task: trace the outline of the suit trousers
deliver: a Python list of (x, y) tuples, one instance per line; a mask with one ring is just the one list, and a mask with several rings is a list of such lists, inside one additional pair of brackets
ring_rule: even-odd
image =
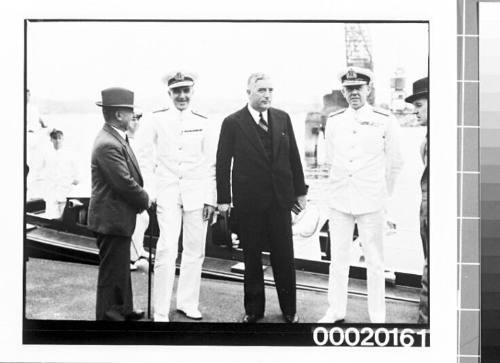
[(367, 270), (368, 310), (371, 323), (385, 323), (385, 287), (383, 245), (383, 215), (381, 211), (357, 215), (347, 214), (331, 208), (330, 212), (331, 248), (331, 260), (329, 272), (329, 284), (328, 295), (329, 309), (328, 314), (340, 319), (345, 317), (347, 306), (347, 295), (351, 250), (353, 243), (353, 235), (355, 222), (357, 222), (359, 237), (362, 241), (362, 247), (365, 258)]
[(149, 215), (147, 211), (144, 211), (136, 216), (136, 225), (133, 234), (131, 238), (131, 246), (130, 251), (131, 257), (131, 261), (136, 261), (142, 256), (147, 257), (147, 253), (144, 249), (144, 235), (148, 227), (149, 223)]
[(265, 241), (269, 242), (271, 264), (281, 310), (286, 315), (292, 315), (296, 313), (296, 282), (290, 210), (281, 208), (274, 202), (267, 210), (251, 213), (238, 209), (238, 218), (239, 238), (243, 246), (245, 268), (244, 277), (244, 306), (246, 314), (260, 316), (264, 314), (265, 308), (265, 293), (261, 254)]
[(419, 308), (419, 312), (418, 323), (428, 323), (429, 319), (429, 273), (428, 269), (429, 253), (428, 225), (428, 213), (427, 209), (428, 207), (427, 200), (423, 200), (421, 205), (420, 216), (420, 232), (423, 246), (424, 256), (424, 265), (421, 282), (421, 288)]
[(198, 309), (202, 266), (205, 255), (205, 249), (207, 222), (202, 219), (202, 208), (191, 211), (184, 211), (179, 201), (162, 200), (159, 195), (157, 209), (157, 213), (160, 232), (156, 250), (154, 281), (154, 321), (167, 321), (170, 309), (170, 305), (175, 276), (179, 237), (181, 228), (183, 233), (182, 243), (183, 249), (177, 291), (177, 308), (186, 311)]
[(98, 275), (96, 305), (96, 320), (119, 320), (133, 311), (133, 302), (130, 269), (130, 237), (100, 234), (97, 234), (97, 245), (99, 249), (99, 253), (100, 261)]

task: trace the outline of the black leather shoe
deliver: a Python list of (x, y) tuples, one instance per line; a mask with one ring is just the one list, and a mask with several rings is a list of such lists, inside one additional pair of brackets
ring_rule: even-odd
[(299, 319), (297, 314), (292, 314), (294, 315), (284, 315), (284, 319), (286, 323), (299, 323)]
[(125, 320), (130, 321), (137, 321), (143, 319), (145, 316), (145, 312), (140, 310), (135, 310), (125, 316)]
[(114, 310), (110, 310), (105, 312), (103, 320), (108, 321), (124, 321), (126, 320), (124, 316), (120, 313)]
[(242, 323), (255, 323), (259, 320), (263, 318), (263, 315), (245, 314), (245, 315), (242, 320)]

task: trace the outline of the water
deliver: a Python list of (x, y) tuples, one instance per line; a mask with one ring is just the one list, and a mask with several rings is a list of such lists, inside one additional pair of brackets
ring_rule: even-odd
[[(419, 152), (421, 143), (425, 136), (426, 128), (418, 127), (401, 128), (401, 147), (405, 164), (395, 187), (394, 195), (388, 209), (388, 217), (397, 223), (397, 233), (385, 236), (385, 258), (387, 269), (416, 273), (421, 273), (423, 258), (419, 230), (420, 178), (423, 168)], [(70, 114), (44, 115), (44, 119), (48, 121), (50, 126), (63, 130), (65, 137), (65, 147), (67, 151), (73, 154), (80, 168), (81, 181), (79, 185), (74, 188), (72, 194), (76, 196), (90, 196), (90, 158), (93, 141), (98, 131), (102, 128), (103, 122), (102, 114), (97, 112), (93, 114)], [(326, 191), (326, 181), (323, 168), (305, 168), (306, 182), (310, 186), (308, 198), (309, 202), (317, 206), (324, 218), (327, 209), (323, 196)], [(303, 150), (306, 112), (291, 115), (299, 150)], [(48, 136), (40, 147), (41, 152), (51, 146)], [(210, 119), (221, 122), (226, 115), (210, 115)], [(40, 196), (35, 186), (29, 193), (31, 197)], [(305, 157), (302, 164), (305, 165)]]

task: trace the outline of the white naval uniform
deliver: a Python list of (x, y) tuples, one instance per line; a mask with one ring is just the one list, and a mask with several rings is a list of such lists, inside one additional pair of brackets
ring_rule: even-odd
[[(157, 212), (160, 234), (156, 250), (154, 282), (154, 321), (168, 321), (171, 297), (175, 275), (176, 262), (181, 224), (183, 228), (183, 250), (177, 292), (177, 309), (188, 311), (198, 308), (202, 264), (204, 259), (207, 222), (202, 220), (203, 204), (216, 205), (215, 163), (218, 137), (217, 127), (205, 117), (189, 109), (181, 112), (175, 108), (154, 112), (150, 120), (146, 120), (139, 130), (138, 136), (150, 142), (143, 143), (138, 158), (148, 161), (143, 172), (146, 185), (153, 185), (152, 195), (157, 197)], [(153, 172), (155, 163), (152, 151), (156, 151), (156, 167)]]
[(26, 106), (26, 161), (29, 168), (29, 172), (27, 176), (27, 199), (43, 196), (44, 191), (43, 178), (44, 177), (41, 172), (44, 154), (47, 150), (52, 148), (47, 128), (44, 129), (40, 123), (40, 115), (38, 107), (32, 103), (28, 102)]
[(358, 224), (359, 237), (363, 242), (363, 250), (367, 267), (368, 308), (371, 323), (383, 323), (385, 319), (385, 290), (383, 244), (383, 210), (388, 199), (392, 194), (396, 178), (402, 167), (403, 163), (399, 147), (399, 125), (395, 117), (383, 110), (376, 109), (366, 104), (357, 110), (350, 107), (332, 114), (328, 118), (325, 131), (327, 163), (331, 166), (329, 175), (327, 200), (330, 208), (331, 250), (332, 261), (329, 273), (329, 310), (327, 314), (340, 319), (345, 317), (347, 304), (347, 293), (349, 269), (354, 223)]

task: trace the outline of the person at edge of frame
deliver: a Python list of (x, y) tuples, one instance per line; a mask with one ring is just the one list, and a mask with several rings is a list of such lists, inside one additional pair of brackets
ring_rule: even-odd
[[(265, 294), (261, 255), (263, 242), (269, 240), (270, 258), (280, 306), (285, 322), (296, 324), (299, 320), (296, 310), (296, 283), (291, 222), (291, 211), (295, 204), (301, 209), (305, 209), (307, 189), (298, 149), (289, 115), (284, 111), (271, 107), (274, 89), (271, 79), (268, 75), (261, 73), (250, 74), (247, 84), (248, 104), (240, 110), (226, 117), (222, 123), (217, 154), (217, 185), (218, 211), (229, 214), (231, 201), (238, 215), (238, 229), (244, 257), (244, 305), (245, 313), (242, 323), (254, 323), (263, 318), (265, 309)], [(233, 165), (231, 178), (231, 160)]]
[(329, 271), (328, 300), (329, 306), (320, 323), (333, 323), (345, 320), (347, 305), (347, 292), (352, 239), (355, 223), (357, 224), (367, 268), (367, 285), (369, 318), (372, 323), (384, 323), (386, 314), (383, 245), (384, 212), (388, 199), (392, 194), (396, 178), (402, 167), (403, 163), (399, 147), (399, 123), (389, 112), (373, 107), (366, 102), (370, 93), (373, 76), (371, 70), (358, 67), (348, 67), (339, 76), (342, 86), (342, 93), (350, 106), (333, 113), (328, 117), (325, 131), (327, 162), (330, 166), (327, 197), (329, 208), (329, 217), (332, 241), (331, 246), (331, 261)]
[[(424, 170), (421, 179), (421, 184), (422, 198), (420, 210), (420, 231), (422, 242), (424, 258), (424, 264), (421, 283), (422, 287), (420, 297), (418, 323), (425, 324), (429, 323), (429, 291), (428, 262), (429, 258), (428, 211), (428, 192), (429, 170), (427, 161), (428, 143), (428, 134), (427, 134), (421, 145), (420, 152), (424, 166)], [(413, 104), (418, 123), (423, 126), (428, 126), (428, 119), (429, 79), (426, 77), (418, 80), (413, 83), (413, 94), (405, 98), (405, 102)]]
[(139, 158), (144, 160), (146, 185), (153, 185), (152, 189), (157, 201), (157, 214), (160, 233), (155, 254), (153, 305), (154, 305), (154, 322), (168, 322), (178, 254), (178, 244), (182, 225), (182, 256), (177, 291), (176, 308), (178, 312), (193, 320), (202, 320), (202, 314), (199, 308), (199, 300), (202, 266), (205, 255), (205, 245), (208, 221), (212, 220), (215, 211), (216, 199), (215, 174), (215, 159), (218, 131), (215, 123), (190, 107), (197, 78), (193, 72), (179, 70), (166, 75), (163, 80), (167, 87), (169, 96), (173, 104), (173, 108), (166, 108), (153, 112), (150, 119), (144, 121), (139, 134), (141, 149)]
[(45, 139), (49, 134), (51, 130), (46, 121), (40, 114), (38, 106), (32, 101), (30, 89), (26, 89), (26, 163), (25, 168), (27, 195), (27, 201), (33, 197), (38, 197), (38, 191), (42, 177), (39, 173), (41, 170), (40, 164), (42, 160), (40, 158), (45, 150)]
[[(144, 236), (149, 224), (149, 213), (145, 210), (137, 215), (135, 228), (131, 237), (130, 256), (131, 256), (130, 263), (130, 267), (131, 271), (139, 270), (145, 272), (147, 272), (149, 268), (149, 253), (144, 248)], [(141, 162), (138, 152), (138, 146), (136, 143), (136, 135), (138, 132), (140, 126), (139, 121), (142, 116), (142, 113), (137, 113), (130, 122), (126, 133), (129, 141), (130, 146), (134, 152), (138, 160), (141, 171), (145, 168), (140, 164)], [(144, 189), (148, 190), (148, 186), (144, 185)]]
[(96, 306), (96, 320), (126, 321), (141, 320), (145, 312), (133, 309), (133, 302), (130, 269), (130, 243), (136, 220), (136, 215), (151, 206), (152, 201), (143, 187), (143, 179), (135, 155), (129, 145), (126, 132), (134, 114), (134, 93), (128, 89), (115, 87), (102, 90), (102, 100), (96, 103), (102, 110), (105, 121), (104, 125), (97, 135), (93, 146), (91, 160), (91, 180), (92, 188), (88, 216), (88, 228), (96, 234), (100, 260), (98, 275)]

